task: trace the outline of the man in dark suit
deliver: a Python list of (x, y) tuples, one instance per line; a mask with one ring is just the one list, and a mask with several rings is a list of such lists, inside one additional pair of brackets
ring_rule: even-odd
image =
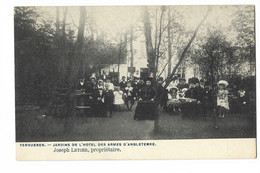
[(206, 81), (204, 85), (204, 91), (202, 103), (202, 107), (204, 112), (203, 112), (205, 120), (207, 117), (211, 117), (213, 114), (214, 108), (216, 104), (215, 101), (216, 103), (215, 99), (216, 101), (215, 95), (210, 85), (210, 82)]
[(103, 73), (100, 77), (100, 79), (103, 79), (101, 80), (106, 81), (108, 77), (103, 69)]
[(139, 84), (137, 77), (136, 79), (135, 77), (134, 82), (132, 86), (134, 90), (134, 98), (135, 96), (137, 101), (139, 98), (139, 90), (141, 89), (140, 82)]
[(109, 114), (108, 117), (112, 118), (112, 114), (114, 99), (114, 95), (113, 91), (109, 89), (109, 84), (105, 84), (105, 91), (103, 93), (102, 98), (104, 101), (105, 109), (107, 113), (108, 110)]
[(163, 86), (163, 79), (161, 76), (158, 81), (157, 88), (157, 99), (159, 102), (161, 107), (165, 110), (166, 108), (167, 98), (168, 100), (167, 95), (167, 91)]
[(127, 85), (126, 79), (124, 75), (122, 78), (122, 80), (119, 85), (120, 85), (120, 89), (124, 92), (124, 90)]
[(199, 81), (198, 78), (194, 77), (189, 79), (189, 88), (185, 93), (185, 97), (187, 98), (194, 99), (190, 102), (188, 102), (182, 105), (182, 109), (183, 117), (188, 117), (192, 119), (198, 117), (200, 113), (200, 106), (203, 96), (201, 95), (202, 91), (196, 84), (200, 82)]
[(189, 84), (187, 82), (186, 84), (186, 79), (184, 78), (180, 78), (179, 80), (179, 84), (177, 86), (178, 89), (181, 90), (184, 88), (189, 88)]

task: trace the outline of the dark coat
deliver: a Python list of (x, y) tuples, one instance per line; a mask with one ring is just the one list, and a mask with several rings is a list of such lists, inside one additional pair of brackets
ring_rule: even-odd
[(140, 83), (133, 83), (133, 85), (132, 85), (134, 89), (134, 92), (135, 96), (140, 92), (138, 91), (142, 88), (141, 87)]
[(188, 83), (184, 83), (184, 84), (179, 83), (177, 86), (178, 89), (181, 90), (184, 88), (189, 88), (189, 84)]
[(193, 88), (189, 88), (185, 93), (185, 97), (190, 98), (197, 99), (197, 101), (201, 101), (202, 103), (204, 96), (204, 92), (202, 88), (200, 87), (196, 88), (197, 87)]
[(157, 94), (158, 98), (157, 98), (160, 103), (160, 105), (165, 106), (168, 99), (167, 91), (160, 83), (157, 87)]
[(127, 86), (127, 82), (125, 81), (121, 81), (119, 85), (120, 85), (120, 89), (124, 92), (125, 87)]
[(154, 88), (150, 86), (146, 86), (144, 87), (143, 87), (140, 93), (140, 98), (141, 96), (142, 100), (148, 100), (155, 99), (156, 93)]
[(104, 104), (107, 105), (113, 105), (114, 99), (114, 94), (112, 90), (105, 90), (102, 95), (102, 98), (104, 98)]
[(203, 102), (202, 100), (205, 109), (214, 109), (215, 105), (216, 107), (216, 102), (217, 100), (216, 95), (212, 89), (204, 89), (204, 95)]
[(91, 84), (90, 88), (90, 92), (92, 93), (93, 100), (96, 101), (99, 96), (99, 90), (96, 84)]
[(139, 101), (136, 108), (134, 118), (136, 120), (153, 120), (155, 117), (156, 113), (156, 109), (155, 102), (153, 101), (151, 101), (151, 99), (155, 99), (156, 93), (154, 88), (150, 86), (147, 86), (143, 87), (140, 93), (140, 97), (142, 98), (142, 101)]
[(123, 92), (126, 94), (126, 97), (135, 97), (135, 95), (134, 88), (132, 87), (134, 89), (131, 90), (128, 89), (128, 87), (125, 87)]

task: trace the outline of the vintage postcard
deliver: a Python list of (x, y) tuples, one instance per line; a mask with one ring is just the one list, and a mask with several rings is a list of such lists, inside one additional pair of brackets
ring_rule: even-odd
[(15, 85), (16, 160), (88, 160), (131, 159), (220, 159), (256, 158), (256, 63), (255, 40), (255, 5), (191, 5), (187, 6), (175, 5), (160, 6), (14, 6)]

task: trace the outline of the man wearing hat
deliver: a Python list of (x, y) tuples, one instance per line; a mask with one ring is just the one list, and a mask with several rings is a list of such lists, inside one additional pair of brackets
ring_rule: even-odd
[(166, 110), (166, 104), (168, 99), (167, 98), (167, 90), (163, 87), (162, 82), (163, 84), (163, 79), (161, 76), (158, 80), (157, 89), (157, 98), (159, 102), (161, 107), (163, 107), (164, 110)]
[(110, 90), (114, 91), (114, 85), (115, 84), (111, 83), (111, 78), (109, 77), (107, 77), (106, 82), (107, 85), (108, 83), (109, 89)]
[(205, 81), (204, 86), (204, 95), (202, 103), (202, 106), (205, 120), (208, 116), (209, 117), (213, 115), (214, 108), (216, 103), (215, 100), (216, 100), (215, 97), (214, 93), (210, 85), (210, 82), (209, 81)]
[(122, 80), (119, 85), (120, 85), (120, 88), (123, 92), (124, 90), (127, 85), (126, 79), (125, 76), (122, 76)]
[(177, 86), (178, 89), (181, 90), (184, 88), (189, 88), (189, 84), (187, 82), (186, 84), (186, 79), (184, 78), (180, 78), (179, 80), (179, 84)]
[(105, 70), (103, 70), (103, 74), (99, 77), (104, 81), (106, 81), (108, 76), (106, 74)]
[(189, 117), (191, 118), (198, 117), (199, 114), (201, 109), (200, 106), (202, 99), (201, 95), (200, 94), (199, 90), (196, 86), (196, 83), (200, 83), (199, 82), (198, 78), (194, 77), (189, 79), (189, 88), (185, 93), (185, 97), (190, 99), (190, 101), (184, 104), (182, 109), (184, 118), (185, 117)]

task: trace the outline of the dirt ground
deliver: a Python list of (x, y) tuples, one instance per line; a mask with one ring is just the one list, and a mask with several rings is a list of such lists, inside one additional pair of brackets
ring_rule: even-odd
[[(218, 122), (219, 128), (215, 130), (212, 117), (200, 118), (193, 120), (187, 118), (183, 119), (180, 112), (174, 115), (164, 112), (160, 112), (159, 117), (159, 129), (158, 133), (154, 133), (154, 121), (150, 120), (136, 121), (133, 119), (134, 111), (126, 111), (124, 107), (121, 111), (115, 111), (112, 118), (100, 117), (84, 117), (78, 115), (76, 119), (60, 118), (54, 118), (53, 116), (47, 115), (43, 116), (41, 111), (30, 111), (28, 110), (16, 113), (16, 141), (19, 142), (54, 141), (90, 141), (113, 140), (140, 140), (175, 139), (199, 139), (222, 138), (251, 138), (256, 136), (256, 126), (255, 115), (247, 114), (233, 114), (229, 113), (225, 118), (218, 118)], [(64, 128), (65, 122), (69, 123), (70, 130)]]

